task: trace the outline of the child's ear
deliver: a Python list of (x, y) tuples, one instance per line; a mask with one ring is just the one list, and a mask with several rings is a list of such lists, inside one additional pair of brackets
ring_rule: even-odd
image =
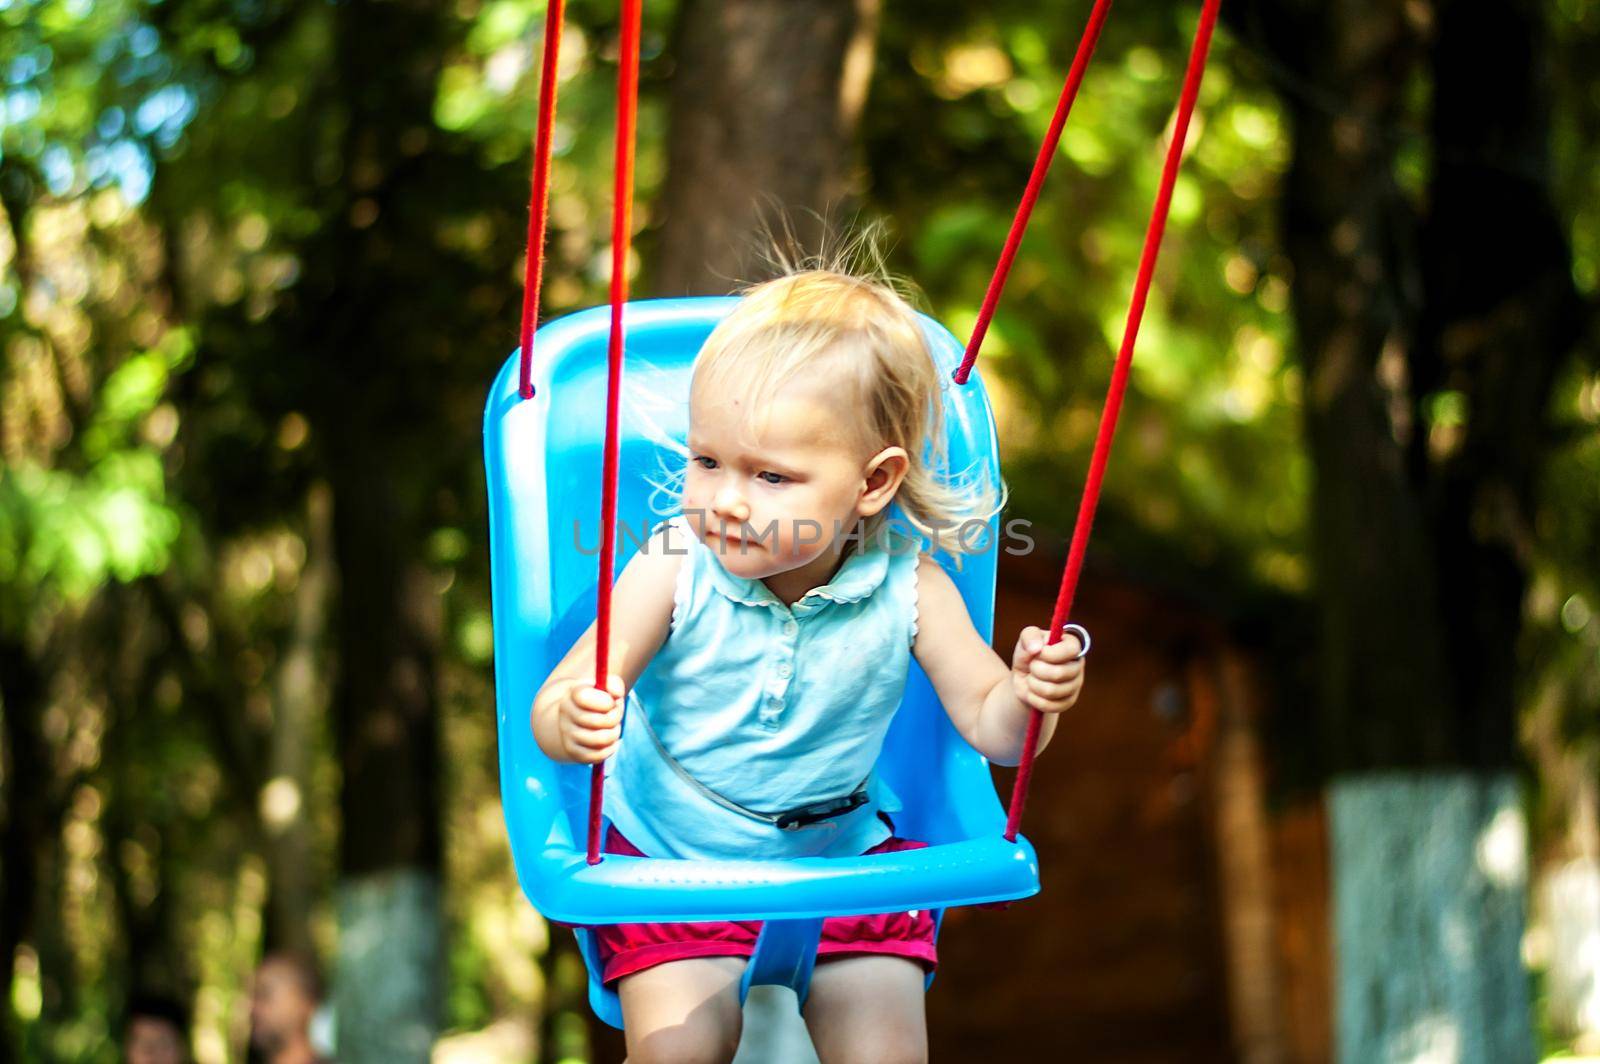
[(871, 517), (889, 505), (909, 470), (909, 457), (905, 449), (897, 446), (883, 449), (868, 462), (865, 473), (863, 493), (858, 503), (858, 511), (862, 517)]

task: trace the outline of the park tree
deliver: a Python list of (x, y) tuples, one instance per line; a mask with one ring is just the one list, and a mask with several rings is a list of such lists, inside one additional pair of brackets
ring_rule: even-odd
[(652, 286), (659, 296), (724, 292), (760, 274), (763, 233), (787, 234), (803, 253), (821, 254), (830, 226), (839, 228), (858, 193), (857, 149), (859, 124), (872, 74), (881, 0), (829, 0), (799, 8), (778, 0), (684, 0), (676, 14), (667, 132), (667, 169), (661, 194)]
[[(1517, 731), (1530, 577), (1562, 547), (1542, 542), (1551, 529), (1586, 543), (1591, 502), (1541, 503), (1553, 468), (1580, 469), (1594, 419), (1575, 354), (1593, 350), (1593, 310), (1574, 283), (1594, 273), (1580, 227), (1588, 173), (1581, 99), (1564, 85), (1581, 19), (1551, 5), (1274, 5), (1225, 3), (1225, 29), (1202, 102), (1203, 127), (1188, 163), (1205, 226), (1192, 226), (1181, 185), (1096, 546), (1189, 586), (1202, 569), (1208, 598), (1244, 619), (1264, 586), (1304, 594), (1314, 613), (1314, 730), (1278, 725), (1280, 777), (1325, 780), (1333, 820), (1340, 1056), (1363, 1061), (1441, 1048), (1468, 1060), (1523, 1060), (1534, 1051), (1520, 944), (1527, 893)], [(1028, 19), (1003, 5), (970, 19), (950, 10), (887, 23), (880, 70), (909, 61), (926, 80), (896, 79), (868, 110), (873, 188), (903, 221), (917, 278), (960, 308), (998, 238), (996, 170), (1023, 171), (1020, 150), (996, 151), (998, 95), (1038, 128), (1041, 92), (1022, 81), (1043, 65), (1059, 70), (1072, 34), (1039, 38)], [(1118, 263), (1132, 257), (1098, 216), (1132, 214), (1105, 191), (1107, 175), (1128, 172), (1107, 150), (1123, 127), (1096, 86), (1120, 61), (1156, 100), (1170, 99), (1177, 13), (1114, 15), (1035, 224), (987, 355), (1002, 383), (1026, 382), (1020, 409), (1059, 429), (1019, 440), (1017, 500), (1037, 515), (1067, 512), (1038, 488), (1081, 466), (1082, 430), (1052, 410), (1074, 405), (1074, 387), (1093, 391), (1107, 340), (1085, 309), (1094, 300), (1117, 306)], [(1264, 360), (1285, 392), (1277, 414), (1303, 411), (1303, 435), (1269, 412), (1240, 442), (1254, 457), (1230, 462), (1230, 431), (1182, 432), (1207, 413), (1207, 389)], [(1541, 600), (1566, 601), (1567, 631), (1585, 631), (1587, 578), (1546, 576)], [(1594, 686), (1551, 681), (1577, 701), (1567, 716), (1544, 714), (1545, 750), (1577, 731)], [(1149, 467), (1137, 426), (1143, 410), (1161, 409), (1164, 471)], [(1140, 529), (1162, 529), (1166, 563), (1140, 546)], [(1593, 675), (1593, 651), (1580, 641), (1566, 667)], [(1281, 632), (1297, 632), (1296, 610), (1270, 605)], [(1296, 646), (1267, 643), (1292, 678)], [(1067, 285), (1090, 294), (1068, 305), (1050, 296)], [(1251, 299), (1229, 304), (1213, 273), (1219, 264), (1228, 289)], [(1310, 567), (1278, 564), (1280, 545)], [(1295, 357), (1271, 370), (1279, 344)]]
[[(172, 233), (201, 220), (223, 229), (252, 228), (254, 240), (295, 265), (266, 302), (195, 300), (217, 373), (249, 400), (245, 416), (218, 431), (213, 453), (239, 459), (270, 440), (290, 452), (282, 506), (301, 515), (308, 560), (284, 649), (273, 785), (303, 787), (310, 677), (323, 660), (331, 674), (328, 701), (339, 773), (336, 953), (333, 986), (342, 1060), (426, 1060), (442, 1023), (446, 963), (443, 918), (439, 677), (444, 615), (428, 537), (464, 505), (481, 365), (470, 353), (493, 348), (511, 288), (498, 276), (512, 260), (515, 226), (486, 204), (515, 204), (514, 181), (506, 171), (484, 170), (471, 144), (436, 126), (434, 111), (442, 65), (465, 28), (448, 4), (284, 4), (249, 19), (199, 6), (173, 5), (159, 13), (164, 30), (179, 44), (244, 22), (249, 71), (209, 80), (215, 103), (191, 135), (190, 155), (158, 176), (157, 195)], [(205, 475), (218, 491), (215, 522), (260, 472), (247, 461), (214, 462)], [(277, 890), (304, 910), (304, 840), (281, 839)], [(200, 184), (238, 152), (254, 165), (230, 195), (214, 196)], [(241, 135), (241, 123), (258, 122), (265, 94), (270, 138)], [(210, 277), (198, 262), (184, 278), (202, 292)]]
[[(151, 92), (159, 73), (138, 61), (150, 51), (120, 32), (125, 4), (81, 11), (45, 4), (50, 31), (7, 11), (0, 51), (9, 86), (0, 143), (0, 348), (6, 356), (0, 383), (0, 945), (0, 1059), (35, 1059), (52, 1048), (26, 1030), (25, 1021), (47, 1018), (74, 1036), (93, 1029), (79, 1017), (103, 1014), (107, 997), (73, 947), (73, 929), (99, 928), (78, 874), (99, 847), (126, 845), (129, 854), (158, 866), (164, 856), (127, 832), (140, 813), (165, 811), (167, 794), (135, 794), (129, 777), (102, 771), (102, 754), (132, 742), (132, 716), (152, 698), (154, 648), (145, 631), (123, 629), (123, 601), (143, 601), (138, 588), (170, 565), (180, 548), (180, 511), (164, 473), (174, 431), (170, 386), (193, 361), (193, 337), (156, 314), (130, 314), (158, 296), (160, 279), (142, 254), (150, 231), (118, 209), (117, 185), (147, 185), (145, 158), (122, 127), (96, 134), (92, 117)], [(176, 950), (163, 943), (171, 908), (142, 903), (126, 874), (110, 881), (128, 932), (119, 959), (131, 965), (143, 959), (184, 981)], [(90, 57), (122, 64), (123, 78), (108, 83), (95, 78)], [(100, 816), (112, 799), (128, 817)], [(93, 167), (96, 181), (79, 183), (75, 175)], [(111, 143), (126, 145), (111, 166)]]
[(1534, 1049), (1520, 949), (1528, 882), (1518, 769), (1516, 674), (1533, 551), (1536, 493), (1562, 438), (1552, 399), (1593, 314), (1574, 286), (1572, 252), (1556, 197), (1550, 118), (1555, 100), (1549, 11), (1533, 2), (1494, 7), (1445, 1), (1417, 8), (1382, 5), (1238, 5), (1238, 30), (1276, 63), (1295, 146), (1281, 206), (1283, 242), (1294, 268), (1296, 348), (1306, 372), (1306, 436), (1315, 473), (1310, 520), (1315, 568), (1322, 751), (1327, 758), (1335, 881), (1340, 1058), (1353, 1061), (1436, 1053), (1467, 1061), (1531, 1061)]

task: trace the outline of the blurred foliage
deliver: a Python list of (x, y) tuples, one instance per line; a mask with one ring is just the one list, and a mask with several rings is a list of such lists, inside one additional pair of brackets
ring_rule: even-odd
[[(1586, 361), (1573, 366), (1558, 385), (1555, 405), (1561, 445), (1541, 487), (1539, 512), (1529, 537), (1536, 579), (1528, 597), (1525, 642), (1530, 709), (1554, 706), (1560, 734), (1592, 765), (1600, 762), (1600, 567), (1594, 563), (1600, 556), (1600, 335), (1590, 334)], [(1600, 83), (1593, 66), (1595, 41), (1600, 38), (1600, 4), (1587, 0), (1557, 0), (1552, 16), (1558, 58), (1553, 71), (1562, 105), (1552, 116), (1554, 167), (1573, 246), (1573, 277), (1580, 291), (1592, 299), (1600, 295)], [(1547, 816), (1547, 834), (1556, 835), (1566, 828), (1558, 813)]]
[[(1289, 267), (1277, 246), (1271, 196), (1289, 157), (1272, 91), (1248, 56), (1223, 38), (1208, 72), (1140, 336), (1095, 551), (1127, 556), (1152, 535), (1163, 547), (1138, 559), (1146, 566), (1207, 571), (1220, 599), (1245, 596), (1254, 585), (1301, 592), (1307, 579), (1302, 524), (1309, 472), (1298, 442), (1299, 377), (1286, 355)], [(1002, 440), (1018, 512), (1057, 530), (1069, 529), (1121, 333), (1193, 24), (1190, 10), (1112, 18), (1077, 101), (982, 357), (999, 394)], [(962, 337), (970, 330), (1037, 146), (1049, 123), (1082, 19), (1081, 4), (998, 4), (979, 16), (890, 9), (866, 135), (873, 207), (891, 213), (904, 236), (897, 261), (927, 292), (937, 315)]]
[[(430, 127), (406, 132), (405, 154), (465, 153), (474, 176), (428, 202), (343, 201), (333, 192), (352, 163), (330, 95), (338, 82), (334, 6), (310, 0), (0, 0), (0, 413), (0, 636), (24, 644), (51, 672), (41, 728), (57, 803), (36, 934), (19, 954), (11, 1001), (33, 1060), (111, 1060), (120, 1002), (134, 984), (161, 981), (194, 1002), (199, 1060), (237, 1059), (242, 1047), (242, 988), (266, 938), (265, 756), (301, 578), (314, 545), (304, 503), (319, 475), (315, 372), (293, 340), (318, 327), (319, 237), (335, 218), (372, 226), (397, 211), (444, 249), (429, 286), (366, 313), (448, 304), (480, 315), (482, 328), (437, 355), (421, 385), (439, 448), (417, 490), (438, 489), (425, 551), (445, 604), (444, 749), (450, 1025), (463, 1031), (529, 1022), (546, 996), (548, 929), (523, 901), (507, 860), (495, 769), (486, 552), (475, 417), (490, 376), (513, 344), (543, 4), (534, 0), (456, 0)], [(1094, 549), (1094, 562), (1196, 590), (1218, 611), (1279, 621), (1308, 584), (1305, 514), (1310, 472), (1299, 438), (1301, 398), (1276, 197), (1289, 155), (1279, 97), (1300, 87), (1226, 34), (1215, 47), (1141, 338)], [(1070, 524), (1125, 313), (1194, 15), (1187, 5), (1117, 11), (1082, 91), (981, 362), (998, 408), (1015, 513), (1063, 534)], [(863, 206), (899, 234), (891, 258), (959, 337), (970, 328), (1088, 8), (1082, 0), (887, 5), (862, 139)], [(1543, 488), (1526, 637), (1531, 697), (1554, 698), (1574, 744), (1600, 739), (1600, 361), (1571, 368), (1558, 399), (1570, 435)], [(604, 299), (616, 18), (613, 4), (572, 0), (563, 48), (545, 317)], [(1562, 105), (1554, 116), (1556, 159), (1580, 288), (1600, 290), (1600, 86), (1593, 75), (1600, 3), (1553, 0)], [(642, 295), (658, 221), (650, 207), (662, 180), (673, 3), (648, 6), (638, 169)], [(318, 723), (309, 791), (300, 800), (323, 898), (333, 879), (338, 780), (326, 727)], [(582, 1052), (571, 1015), (558, 1029), (562, 1055)], [(325, 904), (310, 920), (325, 953), (333, 923)], [(1421, 129), (1405, 165), (1426, 173)]]

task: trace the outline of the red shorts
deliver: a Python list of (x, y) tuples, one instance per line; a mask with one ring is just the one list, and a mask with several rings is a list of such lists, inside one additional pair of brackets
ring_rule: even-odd
[[(716, 921), (712, 922), (601, 925), (594, 928), (602, 962), (602, 979), (606, 984), (663, 963), (691, 958), (720, 956), (751, 957), (762, 926), (760, 921)], [(919, 962), (930, 972), (936, 967), (935, 924), (932, 911), (914, 910), (870, 915), (829, 917), (824, 920), (817, 954), (819, 958), (853, 955), (884, 955), (904, 957)], [(608, 830), (604, 852), (632, 856), (645, 856), (614, 828)], [(891, 837), (866, 853), (892, 852), (925, 847), (927, 843)]]

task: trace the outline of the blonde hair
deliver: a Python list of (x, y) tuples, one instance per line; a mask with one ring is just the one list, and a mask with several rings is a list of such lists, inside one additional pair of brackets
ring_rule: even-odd
[[(792, 384), (803, 379), (827, 383), (830, 402), (851, 413), (856, 443), (869, 455), (889, 446), (903, 447), (909, 456), (908, 470), (893, 499), (905, 520), (931, 547), (957, 556), (989, 547), (986, 536), (969, 545), (960, 534), (963, 522), (987, 521), (1005, 505), (1005, 484), (991, 485), (985, 472), (952, 474), (948, 467), (943, 421), (944, 389), (950, 383), (929, 353), (918, 315), (874, 256), (874, 277), (811, 261), (798, 266), (783, 261), (784, 275), (743, 289), (741, 303), (711, 332), (694, 365), (692, 389), (710, 388), (747, 397), (755, 418)], [(891, 516), (887, 506), (862, 524), (859, 542), (875, 539)], [(860, 242), (846, 254), (860, 254)], [(870, 233), (864, 240), (873, 252)]]

